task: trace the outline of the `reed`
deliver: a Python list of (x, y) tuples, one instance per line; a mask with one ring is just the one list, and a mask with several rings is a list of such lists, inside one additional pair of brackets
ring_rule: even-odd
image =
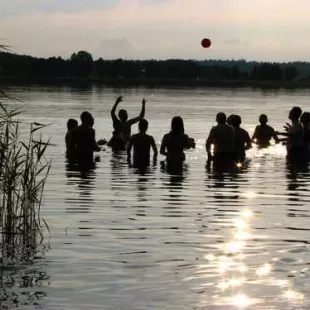
[(50, 162), (46, 159), (45, 154), (46, 149), (50, 145), (49, 141), (43, 141), (41, 130), (46, 126), (43, 124), (33, 122), (28, 129), (28, 133), (25, 138), (21, 136), (20, 124), (17, 118), (21, 111), (20, 109), (8, 110), (1, 102), (1, 92), (0, 94), (0, 230), (2, 237), (1, 249), (2, 251), (2, 262), (4, 259), (15, 260), (27, 260), (34, 254), (38, 236), (43, 237), (41, 229), (43, 225), (41, 225), (40, 212), (43, 191), (50, 168)]

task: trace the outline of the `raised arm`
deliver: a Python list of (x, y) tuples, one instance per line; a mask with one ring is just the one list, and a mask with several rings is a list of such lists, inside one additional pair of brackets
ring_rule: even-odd
[(141, 110), (139, 115), (140, 116), (138, 116), (127, 121), (127, 124), (132, 125), (138, 122), (142, 119), (144, 118), (145, 114), (145, 109), (146, 99), (144, 98), (143, 97)]
[(110, 112), (112, 120), (113, 120), (113, 122), (117, 121), (118, 119), (115, 113), (118, 105), (123, 99), (122, 95), (121, 97), (120, 95), (116, 100)]

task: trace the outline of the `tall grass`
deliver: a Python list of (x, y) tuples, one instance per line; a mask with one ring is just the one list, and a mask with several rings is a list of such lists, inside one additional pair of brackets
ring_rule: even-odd
[(21, 111), (19, 109), (9, 110), (0, 102), (0, 231), (2, 235), (2, 241), (1, 245), (2, 255), (2, 260), (6, 259), (13, 260), (27, 259), (34, 255), (35, 247), (38, 235), (42, 237), (40, 215), (40, 209), (44, 187), (50, 168), (50, 164), (44, 155), (50, 141), (44, 142), (40, 130), (46, 126), (37, 122), (31, 123), (25, 138), (25, 132), (21, 135), (20, 123), (17, 118)]

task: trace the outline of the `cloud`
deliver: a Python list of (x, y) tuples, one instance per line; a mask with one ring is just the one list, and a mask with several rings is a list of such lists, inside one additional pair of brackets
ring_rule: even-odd
[[(218, 58), (238, 58), (272, 60), (309, 60), (310, 42), (306, 41), (310, 28), (310, 0), (261, 0), (257, 1), (239, 0), (124, 0), (114, 1), (92, 0), (88, 1), (76, 0), (76, 5), (72, 6), (73, 0), (58, 0), (50, 1), (29, 0), (31, 9), (18, 10), (18, 14), (12, 14), (0, 19), (3, 43), (11, 44), (17, 52), (45, 56), (59, 55), (69, 57), (71, 53), (80, 49), (89, 50), (95, 57), (136, 58), (195, 58), (199, 59)], [(209, 49), (201, 49), (200, 42), (202, 37), (210, 37), (213, 46)], [(11, 0), (14, 4), (26, 1)], [(90, 4), (85, 8), (85, 2)]]
[(114, 38), (116, 39), (107, 39), (101, 40), (98, 44), (97, 48), (94, 49), (94, 54), (100, 57), (107, 59), (112, 59), (121, 58), (125, 55), (129, 58), (136, 58), (135, 55), (137, 54), (135, 49), (133, 45), (129, 40), (125, 39), (120, 39)]

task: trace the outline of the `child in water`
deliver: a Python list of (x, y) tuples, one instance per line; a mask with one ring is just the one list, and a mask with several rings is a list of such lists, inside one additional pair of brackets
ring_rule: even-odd
[(68, 159), (73, 159), (75, 155), (75, 147), (73, 143), (72, 135), (72, 131), (78, 126), (78, 121), (75, 119), (69, 119), (67, 122), (67, 132), (65, 137), (66, 151), (66, 155)]
[(128, 119), (128, 114), (126, 110), (124, 109), (120, 109), (118, 114), (118, 118), (116, 115), (116, 110), (120, 102), (122, 102), (123, 98), (124, 97), (120, 96), (116, 100), (111, 110), (111, 116), (113, 123), (114, 131), (117, 131), (117, 133), (122, 132), (125, 144), (129, 141), (131, 134), (131, 126), (137, 123), (144, 118), (145, 114), (145, 109), (146, 101), (145, 97), (144, 99), (143, 97), (141, 110), (139, 116), (136, 117), (131, 119)]
[(255, 131), (253, 135), (251, 140), (257, 144), (258, 146), (263, 148), (269, 146), (271, 138), (273, 138), (277, 144), (279, 140), (273, 127), (272, 127), (267, 124), (268, 120), (268, 118), (266, 114), (260, 114), (259, 119), (260, 125), (256, 126)]
[(134, 152), (133, 161), (134, 167), (145, 167), (149, 165), (150, 157), (150, 149), (152, 146), (153, 154), (153, 158), (155, 162), (158, 153), (154, 138), (146, 133), (148, 129), (148, 121), (144, 119), (141, 119), (138, 126), (139, 128), (139, 133), (132, 136), (129, 141), (127, 151), (128, 159), (132, 158), (131, 157), (131, 150), (133, 146)]

